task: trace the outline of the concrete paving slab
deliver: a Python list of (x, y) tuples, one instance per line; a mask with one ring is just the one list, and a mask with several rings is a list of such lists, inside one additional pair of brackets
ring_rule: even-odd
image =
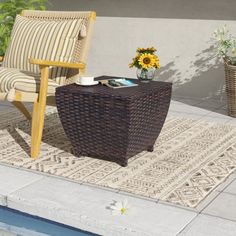
[(223, 191), (236, 179), (236, 174), (234, 173), (230, 175), (225, 181), (226, 182), (224, 182), (218, 186), (215, 190), (216, 191), (222, 192)]
[(236, 195), (236, 180), (234, 180), (222, 191), (224, 192), (234, 194)]
[(236, 222), (234, 222), (227, 220), (222, 219), (215, 217), (203, 215), (199, 215), (177, 236), (235, 236), (236, 234)]
[(236, 195), (225, 193), (223, 192), (219, 194), (217, 198), (208, 205), (203, 211), (203, 213), (215, 216), (224, 218), (230, 220), (236, 221)]
[(197, 106), (197, 104), (202, 103), (202, 100), (197, 99), (185, 98), (174, 98), (173, 97), (174, 101), (178, 101), (184, 104), (190, 105), (193, 106)]
[(5, 105), (7, 106), (3, 105), (1, 105), (0, 107), (0, 111), (10, 111), (8, 110), (13, 108), (10, 106)]
[(210, 113), (211, 111), (204, 109), (185, 104), (177, 105), (174, 104), (173, 106), (170, 106), (170, 111), (172, 111), (184, 113), (200, 115), (206, 115)]
[(231, 118), (228, 122), (229, 126), (230, 125), (236, 126), (236, 118), (232, 119)]
[(233, 120), (236, 119), (229, 116), (226, 114), (221, 114), (217, 112), (214, 112), (214, 111), (210, 113), (206, 116), (210, 118), (214, 118), (225, 119)]
[(196, 208), (187, 207), (179, 205), (174, 204), (174, 203), (162, 201), (163, 200), (159, 200), (158, 203), (165, 205), (167, 205), (187, 210), (192, 211), (198, 213), (199, 213), (209, 205), (220, 193), (221, 192), (214, 191), (212, 192), (201, 202), (199, 204)]
[(219, 114), (215, 116), (214, 115), (210, 116), (204, 116), (202, 119), (202, 120), (215, 123), (220, 124), (228, 124), (228, 123), (230, 120), (231, 119), (225, 116), (221, 116), (221, 114)]
[(221, 192), (213, 191), (204, 199), (203, 199), (195, 209), (198, 212), (202, 212), (210, 203), (211, 205), (211, 201), (212, 203), (220, 193)]
[(21, 170), (14, 168), (9, 167), (1, 165), (0, 166), (0, 194), (4, 196), (6, 196), (11, 193), (22, 188), (39, 180), (43, 178), (43, 176), (39, 174), (35, 174), (28, 171)]
[(215, 111), (213, 112), (219, 113), (223, 115), (229, 116), (228, 115), (228, 111), (227, 106), (223, 106), (220, 108), (215, 109)]
[(198, 104), (197, 103), (197, 107), (209, 110), (216, 109), (220, 109), (222, 107), (226, 105), (226, 101), (224, 100), (206, 100), (208, 101), (204, 101)]
[(7, 106), (10, 107), (8, 106), (13, 107), (13, 106), (10, 102), (6, 101), (0, 101), (0, 107), (3, 106)]
[(203, 118), (203, 115), (194, 114), (188, 113), (184, 113), (173, 111), (169, 111), (167, 117), (177, 117), (189, 119), (199, 120)]
[[(183, 229), (197, 214), (193, 212), (140, 199), (129, 196), (125, 196), (117, 193), (93, 188), (89, 186), (79, 185), (78, 184), (50, 177), (46, 177), (35, 184), (30, 185), (20, 190), (8, 195), (8, 207), (12, 208), (35, 215), (50, 219), (85, 230), (104, 235), (156, 235), (171, 236), (175, 235)], [(113, 216), (108, 208), (115, 201), (121, 201), (126, 198), (132, 206), (126, 215)]]
[(187, 105), (180, 102), (171, 102), (169, 108), (170, 111), (175, 111), (182, 112), (180, 111), (185, 110), (185, 106)]

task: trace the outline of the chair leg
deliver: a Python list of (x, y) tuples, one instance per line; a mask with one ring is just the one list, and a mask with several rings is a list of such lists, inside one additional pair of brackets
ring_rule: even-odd
[(42, 138), (44, 123), (45, 112), (46, 106), (47, 93), (48, 79), (48, 67), (41, 67), (41, 77), (40, 88), (39, 97), (38, 101), (34, 102), (32, 118), (32, 128), (31, 133), (32, 137), (31, 144), (31, 157), (35, 159), (38, 157), (40, 150), (40, 146)]
[(32, 119), (31, 115), (24, 105), (24, 104), (18, 101), (13, 101), (12, 103), (18, 110), (22, 112), (27, 119), (30, 120)]
[(40, 147), (42, 138), (43, 130), (44, 125), (45, 105), (40, 104), (39, 102), (35, 102), (33, 108), (31, 135), (31, 157), (35, 159), (38, 157), (40, 151)]

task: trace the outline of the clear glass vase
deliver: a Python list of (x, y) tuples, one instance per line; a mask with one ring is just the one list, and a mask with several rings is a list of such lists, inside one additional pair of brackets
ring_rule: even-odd
[(154, 77), (156, 69), (154, 68), (150, 68), (146, 69), (137, 69), (136, 75), (137, 73), (137, 78), (142, 82), (148, 82), (154, 79)]

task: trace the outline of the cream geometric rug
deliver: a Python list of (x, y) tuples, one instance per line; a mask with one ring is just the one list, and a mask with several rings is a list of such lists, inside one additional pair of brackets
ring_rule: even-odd
[(236, 168), (236, 128), (228, 125), (220, 125), (208, 122), (181, 118), (168, 118), (156, 143), (154, 152), (143, 152), (130, 159), (127, 167), (122, 167), (115, 163), (87, 157), (76, 157), (71, 154), (71, 147), (70, 143), (66, 137), (54, 108), (48, 108), (47, 113), (46, 122), (40, 156), (37, 160), (31, 160), (28, 155), (30, 151), (30, 125), (18, 111), (0, 112), (0, 163), (6, 164), (46, 173), (66, 178), (70, 180), (102, 186), (123, 191), (153, 199), (159, 199), (181, 205), (191, 207), (196, 207), (209, 193), (229, 176)]

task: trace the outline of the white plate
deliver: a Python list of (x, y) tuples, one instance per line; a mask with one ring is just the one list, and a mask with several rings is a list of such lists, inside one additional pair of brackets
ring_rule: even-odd
[(79, 82), (74, 82), (78, 85), (85, 86), (89, 86), (96, 85), (100, 82), (98, 81), (94, 81), (93, 83), (89, 84), (82, 84)]

